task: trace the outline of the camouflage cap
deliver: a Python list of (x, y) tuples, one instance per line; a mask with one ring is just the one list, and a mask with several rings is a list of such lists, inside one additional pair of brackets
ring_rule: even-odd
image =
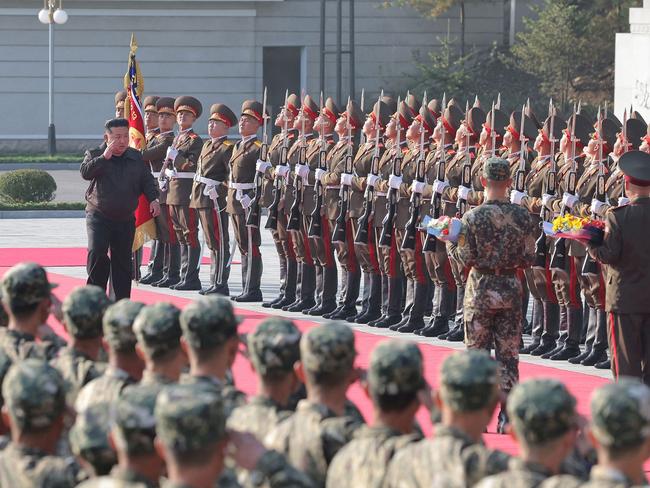
[(2, 282), (2, 299), (10, 308), (23, 307), (37, 304), (43, 300), (50, 297), (51, 291), (56, 285), (50, 284), (44, 268), (36, 263), (30, 262), (23, 262), (12, 267), (4, 276)]
[(104, 313), (103, 322), (103, 327), (104, 337), (111, 348), (120, 351), (126, 351), (134, 348), (137, 341), (133, 328), (133, 323), (144, 304), (126, 299), (122, 299), (108, 307)]
[(43, 360), (29, 358), (11, 366), (2, 385), (2, 392), (12, 423), (20, 429), (28, 431), (47, 428), (58, 418), (63, 414), (65, 407), (65, 395), (64, 380), (58, 371)]
[(180, 338), (182, 334), (179, 321), (180, 309), (169, 303), (160, 303), (143, 307), (138, 314), (133, 324), (133, 329), (139, 343), (149, 357), (155, 358), (180, 347)]
[(610, 449), (617, 449), (639, 445), (650, 436), (650, 388), (639, 381), (631, 378), (622, 378), (616, 383), (607, 384), (594, 391), (591, 401), (591, 412), (592, 418), (591, 429), (598, 442)]
[(505, 181), (511, 178), (510, 166), (506, 159), (495, 157), (491, 157), (484, 163), (483, 172), (483, 177), (492, 181)]
[(230, 338), (237, 335), (237, 328), (240, 320), (235, 316), (231, 301), (223, 297), (210, 296), (201, 298), (186, 306), (180, 315), (180, 322), (184, 338), (192, 348), (199, 350), (222, 346)]
[(422, 389), (425, 385), (423, 374), (422, 355), (416, 344), (399, 340), (389, 340), (379, 344), (372, 352), (367, 377), (371, 393), (379, 395), (396, 395), (408, 393), (414, 393)]
[(538, 445), (558, 438), (576, 426), (576, 401), (574, 397), (560, 381), (546, 379), (531, 379), (515, 386), (508, 397), (507, 408), (508, 414), (517, 435), (530, 445)]
[(64, 315), (67, 330), (74, 337), (80, 339), (96, 338), (102, 335), (102, 320), (104, 312), (111, 303), (105, 292), (99, 287), (92, 285), (87, 285), (74, 288), (71, 292), (64, 300), (62, 306), (62, 311)]
[(138, 385), (124, 389), (115, 406), (113, 426), (117, 447), (131, 454), (141, 454), (154, 452), (154, 440), (156, 433), (156, 424), (154, 414), (154, 410), (157, 396), (160, 390), (157, 385)]
[(442, 364), (440, 374), (440, 392), (443, 402), (452, 409), (460, 412), (478, 410), (485, 407), (493, 399), (498, 387), (498, 375), (497, 364), (486, 351), (478, 350), (468, 350), (454, 353), (447, 357)]
[(158, 436), (164, 444), (174, 452), (179, 453), (189, 453), (197, 451), (209, 446), (223, 439), (226, 435), (225, 426), (226, 417), (221, 396), (212, 390), (189, 384), (170, 386), (164, 389), (158, 397), (155, 408)]
[(263, 376), (273, 373), (279, 373), (291, 371), (295, 362), (300, 359), (300, 345), (301, 333), (291, 320), (278, 317), (271, 317), (261, 322), (252, 334), (247, 335), (247, 344), (250, 357), (252, 362), (259, 374)]
[(114, 465), (117, 461), (116, 454), (110, 445), (108, 438), (110, 427), (111, 405), (107, 402), (102, 402), (90, 406), (81, 412), (76, 417), (75, 422), (70, 431), (69, 436), (71, 450), (75, 455), (84, 459), (94, 467), (109, 467)]
[(344, 372), (352, 368), (356, 355), (354, 334), (348, 326), (340, 323), (334, 323), (317, 326), (311, 329), (303, 335), (300, 343), (301, 361), (307, 371), (318, 373), (337, 373)]

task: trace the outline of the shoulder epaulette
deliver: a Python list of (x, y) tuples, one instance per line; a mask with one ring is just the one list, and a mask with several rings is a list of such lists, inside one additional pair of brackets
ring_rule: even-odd
[(223, 141), (223, 145), (226, 146), (232, 146), (233, 144), (233, 142), (227, 139)]
[(447, 152), (448, 155), (454, 155), (456, 154), (456, 150), (454, 149), (449, 149)]
[(188, 135), (191, 139), (194, 139), (198, 137), (198, 134), (197, 134), (193, 132), (189, 132)]
[(261, 147), (262, 143), (258, 140), (255, 140), (254, 143), (257, 147)]

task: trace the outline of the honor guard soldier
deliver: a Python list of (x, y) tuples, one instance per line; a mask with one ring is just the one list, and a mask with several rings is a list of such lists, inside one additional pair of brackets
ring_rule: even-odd
[(612, 357), (612, 371), (617, 379), (622, 376), (634, 376), (640, 378), (646, 385), (650, 385), (650, 334), (648, 334), (648, 324), (650, 320), (650, 309), (646, 295), (648, 283), (647, 269), (650, 265), (650, 257), (644, 236), (650, 228), (650, 155), (639, 151), (629, 151), (619, 159), (619, 166), (625, 177), (625, 191), (631, 203), (613, 209), (606, 214), (606, 224), (604, 240), (601, 245), (589, 244), (589, 254), (603, 264), (608, 265), (606, 287), (606, 310), (609, 314), (610, 349)]
[[(380, 179), (376, 184), (374, 220), (376, 246), (381, 274), (383, 304), (382, 317), (367, 324), (372, 327), (387, 328), (398, 323), (402, 320), (402, 300), (404, 280), (404, 274), (399, 249), (401, 245), (394, 231), (395, 219), (399, 203), (397, 195), (391, 196), (392, 200), (388, 200), (389, 187), (388, 180), (397, 171), (401, 175), (402, 163), (409, 151), (406, 132), (413, 121), (412, 111), (404, 101), (400, 101), (396, 111), (392, 116), (386, 127), (385, 134), (385, 143), (387, 147), (379, 163), (378, 174)], [(384, 224), (390, 229), (390, 244), (382, 245), (381, 240), (384, 222), (389, 212), (388, 206), (392, 206), (393, 220)]]
[[(170, 209), (166, 202), (167, 192), (160, 189), (159, 194), (159, 199), (161, 206), (161, 213), (155, 220), (157, 231), (157, 239), (153, 242), (149, 273), (139, 281), (143, 284), (156, 284), (168, 279), (167, 285), (176, 284), (180, 279), (180, 248), (170, 223)], [(174, 99), (169, 97), (161, 97), (156, 102), (156, 112), (158, 123), (158, 132), (150, 138), (148, 133), (146, 148), (142, 151), (143, 159), (150, 167), (155, 180), (160, 184), (162, 167), (165, 159), (167, 150), (173, 142), (174, 138), (173, 126), (175, 122)], [(145, 110), (149, 107), (145, 101)]]
[[(561, 352), (560, 356), (573, 355), (579, 344), (582, 330), (583, 308), (580, 294), (581, 288), (580, 265), (585, 254), (584, 246), (574, 241), (565, 242), (557, 238), (549, 266), (561, 312), (559, 340), (555, 349), (549, 350), (549, 344), (542, 344), (530, 354), (548, 359)], [(560, 151), (564, 162), (558, 174), (558, 192), (554, 195), (545, 194), (542, 199), (543, 204), (552, 212), (563, 214), (569, 212), (577, 200), (575, 196), (575, 186), (584, 169), (585, 158), (583, 149), (589, 140), (589, 135), (592, 131), (592, 125), (587, 118), (579, 114), (574, 114), (569, 121), (560, 142)]]
[[(326, 189), (325, 198), (327, 215), (333, 234), (333, 242), (336, 248), (338, 261), (343, 269), (343, 275), (339, 306), (331, 313), (322, 315), (326, 319), (344, 320), (357, 314), (356, 304), (359, 294), (361, 274), (355, 253), (354, 244), (354, 235), (351, 222), (348, 216), (347, 208), (349, 200), (344, 202), (341, 196), (346, 190), (341, 187), (342, 176), (346, 168), (346, 161), (353, 157), (354, 151), (354, 138), (358, 130), (362, 128), (364, 118), (363, 113), (355, 101), (349, 100), (346, 108), (337, 121), (335, 129), (339, 137), (339, 141), (330, 154), (327, 170), (316, 171), (316, 177)], [(345, 236), (335, 236), (336, 229)]]
[(127, 94), (126, 90), (121, 90), (116, 93), (114, 98), (115, 104), (115, 118), (124, 118), (125, 103), (126, 97), (127, 99)]
[(327, 169), (327, 161), (333, 149), (337, 146), (333, 134), (340, 111), (331, 97), (328, 97), (321, 109), (314, 126), (320, 136), (313, 141), (307, 152), (308, 172), (304, 189), (303, 206), (304, 223), (309, 242), (311, 255), (316, 265), (317, 303), (313, 308), (302, 311), (306, 314), (316, 316), (332, 312), (336, 307), (336, 296), (338, 284), (338, 276), (332, 241), (331, 228), (326, 214), (325, 199), (326, 188), (316, 178), (316, 171), (320, 169)]
[[(508, 193), (512, 182), (508, 160), (498, 158), (491, 158), (486, 161), (483, 176), (483, 185), (486, 189), (486, 200), (482, 205), (471, 210), (463, 216), (461, 229), (457, 243), (447, 242), (450, 259), (457, 261), (466, 267), (471, 267), (467, 280), (468, 293), (464, 297), (465, 341), (467, 348), (489, 350), (494, 346), (501, 369), (501, 390), (506, 396), (519, 379), (519, 345), (521, 338), (522, 312), (522, 289), (516, 270), (528, 267), (533, 262), (536, 225), (528, 211), (509, 202)], [(499, 418), (498, 431), (503, 434), (507, 419), (504, 403)]]
[[(374, 238), (373, 210), (374, 200), (369, 203), (367, 195), (374, 199), (374, 194), (367, 191), (369, 181), (373, 188), (377, 181), (378, 168), (373, 168), (373, 161), (377, 167), (385, 148), (381, 135), (390, 119), (390, 113), (388, 105), (380, 100), (374, 106), (372, 112), (368, 114), (362, 130), (366, 141), (358, 150), (353, 164), (353, 171), (351, 175), (343, 174), (341, 178), (341, 184), (349, 185), (351, 190), (349, 215), (352, 221), (355, 254), (364, 274), (364, 282), (369, 286), (364, 286), (364, 293), (361, 312), (348, 320), (363, 324), (380, 318), (382, 301), (381, 288), (381, 277)], [(364, 225), (365, 243), (359, 239), (360, 225)]]
[(159, 98), (156, 96), (148, 96), (144, 98), (143, 107), (145, 114), (145, 118), (144, 122), (146, 134), (145, 133), (147, 145), (150, 140), (154, 139), (156, 135), (160, 132), (159, 127), (159, 119), (156, 104)]
[(642, 152), (650, 153), (650, 126), (647, 126), (647, 130), (646, 135), (642, 138), (642, 142), (639, 148), (639, 150), (644, 151)]
[(196, 209), (207, 245), (211, 252), (211, 262), (210, 285), (198, 293), (203, 295), (217, 293), (222, 295), (229, 296), (228, 280), (230, 272), (230, 254), (228, 224), (228, 214), (225, 212), (228, 180), (230, 168), (229, 162), (231, 157), (234, 145), (228, 138), (229, 129), (237, 124), (237, 118), (230, 108), (223, 104), (213, 104), (210, 110), (210, 117), (208, 123), (208, 133), (211, 139), (204, 143), (198, 162), (191, 195), (190, 208)]
[[(280, 109), (274, 124), (282, 131), (274, 136), (268, 150), (268, 163), (257, 169), (264, 175), (263, 188), (263, 195), (260, 201), (261, 206), (268, 208), (274, 204), (279, 207), (284, 193), (284, 182), (287, 175), (281, 176), (277, 174), (276, 167), (283, 164), (280, 160), (284, 151), (285, 156), (296, 141), (298, 132), (294, 127), (294, 122), (298, 114), (301, 102), (298, 96), (294, 94), (288, 94), (285, 101), (285, 105)], [(287, 239), (291, 239), (282, 226), (286, 224), (284, 215), (278, 212), (278, 227), (270, 230), (275, 244), (280, 266), (280, 292), (277, 298), (262, 304), (266, 308), (273, 308), (280, 309), (294, 303), (296, 296), (298, 266), (293, 251), (293, 246), (288, 243)], [(279, 172), (285, 172), (283, 167)]]
[(239, 131), (242, 139), (235, 145), (230, 158), (230, 175), (228, 195), (226, 208), (232, 219), (236, 239), (242, 258), (242, 278), (243, 292), (233, 299), (242, 302), (253, 302), (262, 301), (262, 294), (260, 284), (263, 267), (260, 250), (261, 238), (259, 229), (246, 225), (246, 213), (251, 204), (254, 193), (254, 182), (257, 160), (259, 159), (261, 144), (256, 135), (257, 131), (263, 123), (263, 109), (262, 104), (254, 100), (247, 100), (242, 104), (241, 115), (239, 121)]
[[(287, 232), (290, 238), (288, 241), (292, 247), (291, 251), (295, 257), (298, 266), (297, 281), (299, 294), (293, 303), (281, 308), (286, 311), (299, 312), (312, 308), (316, 305), (315, 297), (316, 285), (316, 270), (307, 239), (307, 235), (303, 220), (306, 214), (303, 208), (305, 193), (305, 186), (303, 177), (308, 169), (306, 165), (308, 149), (315, 138), (314, 125), (320, 108), (309, 95), (305, 95), (298, 117), (294, 121), (294, 127), (299, 133), (298, 140), (292, 146), (288, 153), (288, 160), (290, 171), (285, 188), (284, 213), (287, 219)], [(297, 174), (299, 170), (302, 174)]]
[(201, 290), (199, 271), (201, 256), (201, 246), (198, 239), (198, 222), (196, 210), (190, 207), (190, 198), (199, 155), (203, 144), (201, 137), (193, 131), (192, 126), (202, 112), (202, 105), (196, 98), (189, 96), (181, 96), (175, 100), (174, 108), (176, 113), (176, 119), (180, 130), (167, 152), (167, 157), (164, 165), (169, 187), (167, 198), (167, 203), (171, 208), (172, 224), (180, 245), (180, 259), (181, 263), (180, 282), (169, 288), (180, 290)]
[[(566, 124), (556, 113), (551, 103), (550, 115), (545, 121), (532, 147), (538, 155), (531, 165), (531, 172), (526, 176), (525, 192), (519, 192), (514, 188), (511, 193), (511, 202), (526, 207), (532, 218), (539, 224), (542, 220), (550, 222), (554, 215), (542, 206), (542, 195), (557, 192), (557, 161), (555, 152), (559, 149), (559, 142)], [(555, 348), (559, 333), (560, 312), (551, 277), (549, 265), (554, 241), (541, 230), (536, 245), (536, 260), (530, 269), (525, 270), (528, 286), (533, 298), (532, 342), (519, 352), (529, 354), (542, 344), (547, 345), (543, 348), (551, 350)]]

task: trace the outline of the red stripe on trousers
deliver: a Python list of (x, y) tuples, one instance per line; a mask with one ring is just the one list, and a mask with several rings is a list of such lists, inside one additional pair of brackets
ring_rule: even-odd
[(220, 234), (219, 229), (221, 224), (220, 221), (220, 217), (218, 213), (217, 213), (215, 209), (212, 210), (213, 223), (215, 232), (214, 238), (219, 245), (220, 241)]
[(456, 287), (455, 280), (451, 269), (451, 265), (450, 261), (447, 256), (443, 265), (443, 273), (445, 274), (447, 283), (447, 289), (450, 291), (455, 291)]
[(173, 227), (171, 212), (171, 208), (170, 205), (165, 205), (166, 208), (169, 239), (170, 244), (177, 244), (178, 242), (176, 234)]
[(613, 311), (609, 313), (610, 325), (610, 331), (611, 353), (612, 357), (611, 359), (615, 378), (618, 379), (619, 375), (619, 371), (618, 354), (616, 342), (615, 324)]
[(305, 264), (312, 266), (314, 265), (313, 259), (311, 254), (311, 250), (309, 245), (309, 241), (306, 229), (302, 228), (302, 236), (304, 244), (304, 248), (305, 250), (304, 252)]
[(295, 262), (296, 258), (296, 257), (293, 246), (293, 240), (292, 236), (290, 232), (286, 232), (287, 248), (288, 246), (287, 258)]
[(577, 274), (576, 272), (575, 261), (574, 257), (569, 257), (570, 261), (569, 263), (570, 269), (569, 275), (570, 285), (570, 305), (574, 308), (581, 307), (581, 304), (576, 301)]
[(350, 218), (346, 222), (346, 242), (348, 249), (348, 261), (347, 265), (348, 271), (353, 273), (357, 271), (357, 260), (355, 251), (354, 246), (354, 233), (352, 227), (352, 222)]
[(374, 227), (372, 219), (368, 219), (368, 250), (370, 262), (372, 269), (372, 274), (379, 274), (379, 264), (374, 239), (370, 238), (374, 235)]
[(417, 282), (421, 284), (426, 284), (426, 276), (424, 270), (424, 259), (422, 237), (422, 233), (417, 231), (416, 230), (415, 249), (415, 256), (414, 254), (416, 276)]
[(332, 245), (331, 238), (331, 232), (329, 226), (329, 222), (326, 216), (321, 216), (322, 224), (322, 238), (325, 250), (326, 258), (326, 267), (332, 267), (335, 265), (334, 261)]
[(189, 208), (188, 219), (188, 227), (189, 227), (188, 231), (189, 243), (190, 247), (194, 248), (199, 247), (198, 238), (198, 230), (197, 213), (196, 209)]
[(553, 303), (557, 303), (557, 297), (555, 293), (555, 289), (553, 285), (552, 276), (550, 268), (550, 256), (546, 255), (545, 272), (545, 278), (546, 276), (545, 285), (547, 295), (549, 302)]

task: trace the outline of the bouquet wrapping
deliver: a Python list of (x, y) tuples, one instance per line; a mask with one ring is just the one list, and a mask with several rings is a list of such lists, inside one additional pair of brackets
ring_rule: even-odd
[(567, 214), (556, 217), (552, 222), (544, 222), (543, 225), (544, 232), (549, 236), (555, 238), (565, 238), (591, 244), (597, 246), (603, 243), (605, 226), (604, 222), (596, 219), (576, 217), (570, 214)]
[(422, 228), (429, 234), (434, 236), (438, 239), (444, 241), (448, 241), (456, 243), (462, 227), (461, 221), (456, 218), (451, 218), (448, 216), (442, 216), (436, 219), (429, 216), (425, 216), (422, 222)]

